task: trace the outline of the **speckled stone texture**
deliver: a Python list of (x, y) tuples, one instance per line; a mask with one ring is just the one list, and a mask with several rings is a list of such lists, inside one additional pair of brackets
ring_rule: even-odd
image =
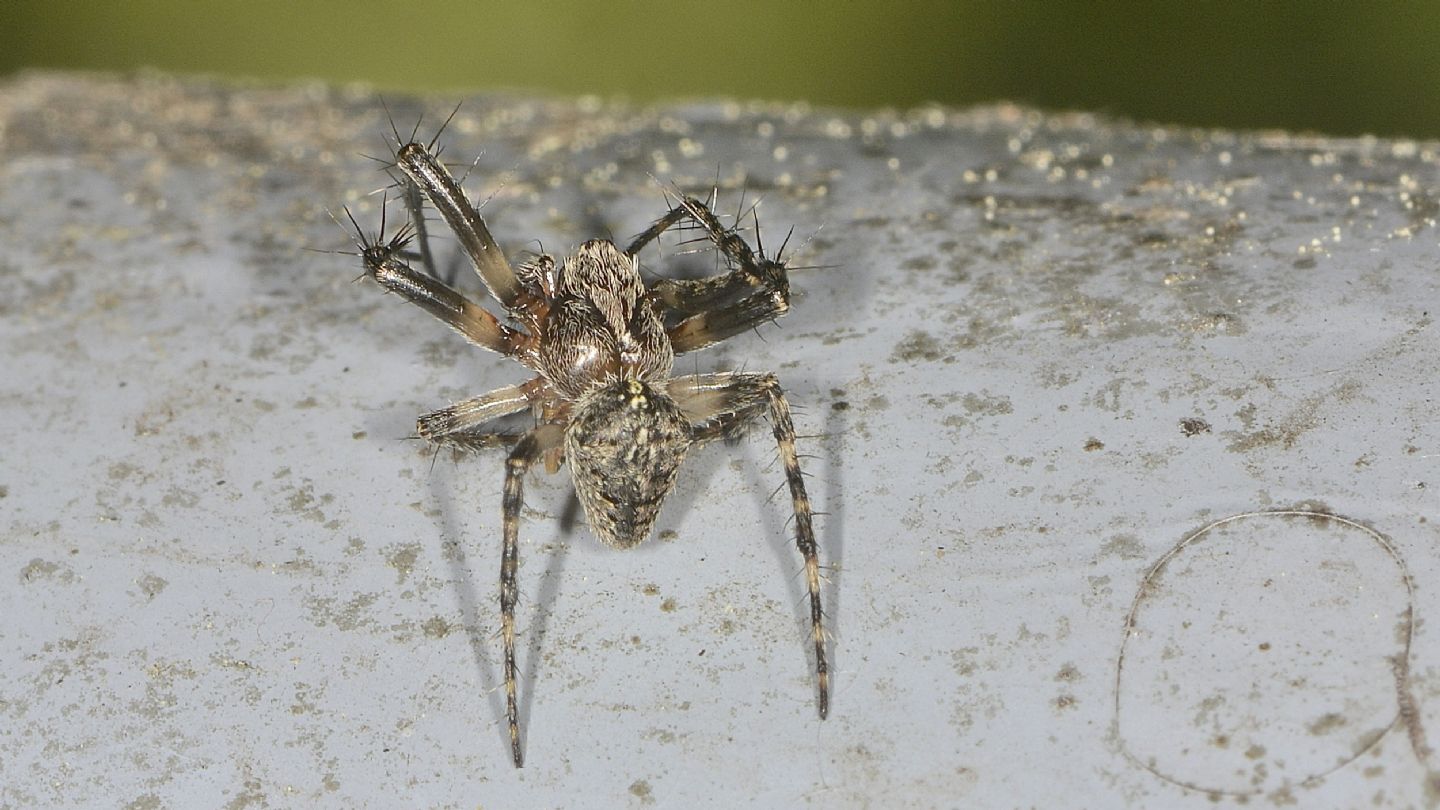
[[(603, 548), (582, 524), (565, 475), (532, 477), (521, 546), (519, 625), (526, 769), (509, 764), (497, 661), (501, 451), (456, 459), (409, 439), (416, 414), (524, 377), (366, 281), (330, 211), (378, 228), (386, 115), (374, 90), (36, 73), (0, 83), (0, 807), (1013, 807), (1420, 806), (1440, 796), (1430, 730), (1440, 727), (1440, 531), (1436, 501), (1440, 147), (1430, 143), (1180, 130), (1003, 106), (862, 113), (768, 103), (698, 103), (659, 107), (504, 96), (467, 97), (442, 141), (505, 250), (563, 252), (591, 236), (629, 237), (664, 211), (664, 186), (704, 193), (717, 184), (725, 211), (756, 201), (771, 246), (795, 226), (794, 309), (781, 323), (680, 361), (676, 371), (775, 371), (794, 403), (825, 564), (834, 689), (830, 719), (817, 720), (801, 569), (769, 431), (693, 454), (648, 543), (627, 552)], [(397, 126), (429, 136), (459, 99), (388, 97)], [(674, 243), (643, 256), (647, 272), (709, 272), (715, 259)]]

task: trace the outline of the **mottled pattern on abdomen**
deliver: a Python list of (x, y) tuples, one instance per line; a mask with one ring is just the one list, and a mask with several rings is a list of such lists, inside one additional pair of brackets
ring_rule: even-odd
[(581, 503), (593, 532), (607, 545), (623, 548), (637, 544), (649, 534), (665, 496), (669, 493), (689, 442), (691, 427), (676, 403), (667, 395), (632, 377), (591, 390), (578, 401), (565, 434), (565, 452)]

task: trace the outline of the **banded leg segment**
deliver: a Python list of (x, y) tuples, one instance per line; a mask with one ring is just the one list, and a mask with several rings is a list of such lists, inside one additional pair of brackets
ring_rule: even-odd
[(776, 319), (788, 311), (789, 305), (785, 297), (770, 291), (761, 291), (725, 306), (695, 314), (672, 326), (667, 331), (674, 353), (678, 355), (707, 347)]
[(518, 598), (518, 535), (520, 515), (523, 504), (523, 488), (525, 476), (534, 463), (550, 450), (563, 444), (563, 429), (556, 425), (549, 424), (530, 430), (517, 444), (508, 457), (502, 504), (503, 543), (500, 582), (500, 598), (504, 652), (504, 673), (506, 696), (506, 709), (512, 757), (517, 769), (523, 765), (518, 712), (515, 649), (515, 605)]
[(795, 443), (795, 433), (788, 404), (776, 379), (770, 375), (765, 375), (764, 386), (772, 429), (785, 470), (795, 518), (797, 547), (803, 558), (810, 605), (813, 644), (815, 649), (819, 715), (823, 719), (828, 715), (829, 693), (828, 668), (826, 659), (820, 591), (820, 580), (817, 543), (814, 536), (812, 508), (805, 487)]
[(669, 391), (694, 426), (696, 442), (733, 436), (762, 414), (768, 416), (784, 469), (792, 501), (797, 549), (803, 558), (809, 599), (812, 639), (815, 652), (819, 715), (823, 719), (828, 715), (829, 683), (821, 604), (818, 547), (814, 534), (813, 515), (796, 449), (796, 439), (788, 403), (776, 378), (769, 374), (714, 373), (671, 379)]
[(524, 290), (515, 273), (491, 235), (485, 222), (448, 170), (431, 153), (428, 147), (417, 142), (410, 142), (400, 147), (396, 154), (396, 163), (430, 201), (456, 236), (488, 291), (508, 310), (515, 309)]
[(520, 346), (530, 336), (503, 324), (490, 312), (428, 273), (416, 271), (398, 257), (403, 241), (392, 240), (388, 243), (368, 245), (362, 255), (367, 272), (377, 283), (423, 309), (476, 345), (509, 356), (517, 353)]
[(458, 402), (444, 408), (419, 416), (417, 423), (417, 435), (437, 444), (453, 444), (452, 439), (460, 439), (491, 420), (524, 410), (531, 405), (529, 390), (534, 386), (528, 384), (508, 386)]
[(752, 249), (734, 229), (726, 228), (706, 203), (684, 196), (678, 204), (633, 240), (625, 252), (633, 256), (668, 229), (687, 219), (697, 224), (733, 266), (729, 272), (707, 278), (687, 280), (661, 278), (651, 285), (651, 294), (672, 311), (684, 315), (691, 315), (724, 306), (738, 296), (752, 293), (758, 288), (766, 290), (779, 302), (781, 312), (788, 308), (789, 286), (784, 262), (767, 259), (761, 250)]

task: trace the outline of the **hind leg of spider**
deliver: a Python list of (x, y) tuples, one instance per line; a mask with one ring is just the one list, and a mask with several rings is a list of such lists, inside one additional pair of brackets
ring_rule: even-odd
[(740, 295), (750, 293), (760, 288), (768, 291), (788, 308), (789, 284), (784, 263), (766, 258), (762, 249), (752, 249), (734, 228), (726, 228), (707, 204), (690, 197), (683, 197), (678, 204), (633, 240), (625, 252), (633, 256), (667, 229), (687, 220), (696, 224), (718, 248), (733, 268), (727, 272), (706, 278), (687, 280), (661, 278), (652, 284), (649, 292), (671, 311), (684, 315), (702, 312), (722, 305)]
[(531, 430), (520, 439), (508, 457), (502, 505), (503, 544), (500, 580), (500, 599), (504, 653), (504, 673), (506, 696), (506, 711), (512, 757), (516, 768), (522, 767), (523, 763), (517, 700), (514, 609), (518, 596), (517, 574), (518, 568), (518, 534), (525, 476), (534, 463), (548, 452), (563, 444), (563, 429), (557, 425), (547, 424)]
[(696, 442), (735, 437), (749, 423), (763, 415), (770, 421), (791, 496), (795, 525), (795, 542), (804, 562), (816, 667), (819, 716), (827, 717), (829, 704), (829, 681), (821, 605), (818, 547), (814, 534), (813, 515), (796, 449), (796, 438), (788, 404), (776, 377), (768, 374), (713, 373), (671, 379), (668, 390), (692, 424)]

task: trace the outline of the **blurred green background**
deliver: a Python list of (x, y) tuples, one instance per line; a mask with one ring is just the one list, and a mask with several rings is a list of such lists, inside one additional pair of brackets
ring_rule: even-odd
[(929, 101), (960, 105), (1005, 99), (1047, 108), (1096, 110), (1148, 121), (1226, 127), (1440, 137), (1440, 2), (1186, 2), (1119, 0), (1112, 2), (804, 2), (800, 0), (697, 2), (423, 2), (226, 0), (134, 0), (127, 2), (0, 0), (0, 75), (31, 67), (126, 70), (143, 67), (280, 80), (368, 81), (390, 91), (518, 89), (563, 94), (595, 93), (638, 100), (722, 95), (858, 107), (907, 106)]

